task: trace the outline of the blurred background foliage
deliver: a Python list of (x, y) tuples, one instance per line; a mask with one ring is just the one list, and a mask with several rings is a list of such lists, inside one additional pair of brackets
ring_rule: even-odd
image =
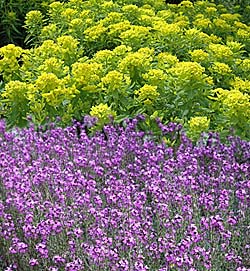
[[(27, 47), (24, 42), (26, 33), (23, 27), (26, 13), (32, 10), (39, 10), (44, 14), (49, 4), (56, 0), (29, 0), (25, 1), (21, 0), (0, 0), (0, 47), (12, 43), (16, 45), (20, 46), (24, 48)], [(68, 0), (61, 0), (61, 2), (65, 2)]]

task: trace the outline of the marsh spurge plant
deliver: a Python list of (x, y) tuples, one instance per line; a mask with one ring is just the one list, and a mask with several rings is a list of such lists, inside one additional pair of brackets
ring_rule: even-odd
[(89, 270), (134, 271), (217, 270), (249, 270), (250, 240), (250, 162), (250, 143), (234, 137), (229, 138), (227, 144), (222, 144), (217, 135), (209, 134), (205, 136), (195, 145), (183, 134), (179, 125), (171, 123), (167, 126), (157, 123), (168, 142), (179, 139), (179, 147), (172, 148), (162, 141), (157, 143), (149, 133), (141, 132), (137, 128), (138, 119), (126, 120), (123, 126), (107, 125), (104, 129), (104, 133), (97, 133), (90, 138), (85, 131), (86, 124), (75, 123), (65, 129), (50, 125), (44, 131), (31, 128), (6, 132), (4, 121), (0, 121), (0, 250), (2, 270), (54, 270), (76, 271)]

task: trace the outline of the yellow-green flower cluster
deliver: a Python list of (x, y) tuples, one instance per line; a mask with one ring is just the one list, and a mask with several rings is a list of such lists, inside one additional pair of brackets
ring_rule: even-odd
[(178, 62), (174, 67), (169, 69), (169, 72), (175, 76), (176, 76), (181, 79), (186, 80), (199, 80), (199, 81), (203, 80), (205, 70), (206, 69), (199, 64), (200, 63), (194, 62)]
[(19, 78), (18, 77), (18, 74), (20, 66), (18, 62), (18, 58), (22, 55), (23, 51), (21, 47), (15, 46), (14, 44), (10, 44), (1, 48), (0, 49), (0, 74), (4, 75), (3, 76), (3, 79), (8, 82), (8, 81)]
[(121, 60), (118, 66), (119, 69), (123, 72), (129, 72), (133, 77), (133, 74), (135, 70), (142, 71), (147, 70), (151, 65), (153, 58), (154, 49), (146, 48), (142, 48), (135, 52), (130, 52), (126, 55), (124, 59)]
[(39, 26), (43, 24), (43, 16), (41, 12), (42, 11), (35, 10), (31, 10), (33, 11), (28, 12), (25, 18), (25, 24), (27, 28), (29, 26), (33, 28)]
[(232, 50), (227, 46), (226, 45), (216, 44), (209, 44), (208, 49), (209, 53), (211, 54), (214, 60), (221, 61), (225, 61), (232, 60), (233, 54)]
[(107, 104), (99, 103), (101, 104), (95, 105), (97, 106), (92, 106), (90, 112), (90, 116), (96, 117), (98, 121), (98, 124), (101, 125), (108, 123), (110, 121), (110, 117), (114, 117), (116, 116), (116, 112), (111, 109)]
[(112, 71), (111, 71), (105, 76), (101, 79), (102, 84), (103, 88), (106, 92), (111, 93), (115, 91), (117, 92), (121, 92), (126, 93), (126, 88), (128, 88), (130, 86), (131, 82), (130, 77), (118, 71), (114, 70)]
[(160, 95), (157, 91), (157, 86), (154, 86), (146, 84), (144, 86), (134, 92), (136, 93), (134, 94), (138, 95), (138, 99), (146, 105), (150, 105), (156, 101), (156, 100), (159, 96)]
[(201, 49), (197, 49), (189, 52), (191, 56), (191, 59), (195, 62), (201, 63), (202, 62), (206, 62), (208, 59), (209, 55), (208, 53)]
[(159, 53), (157, 57), (158, 64), (157, 64), (160, 69), (164, 69), (169, 68), (173, 66), (179, 61), (177, 57), (169, 53), (163, 52), (161, 53)]
[(226, 75), (230, 75), (232, 71), (230, 67), (227, 64), (219, 62), (214, 62), (212, 66), (208, 69), (213, 73), (215, 73), (215, 74), (224, 76)]
[(208, 130), (210, 125), (210, 119), (205, 116), (199, 116), (195, 117), (192, 117), (189, 121), (189, 130), (190, 136), (195, 138), (195, 137), (199, 136), (201, 132), (204, 132)]
[(148, 72), (142, 75), (143, 79), (150, 85), (153, 85), (160, 86), (164, 85), (166, 80), (167, 80), (167, 75), (162, 71), (164, 70), (158, 69), (149, 69)]
[(250, 97), (247, 93), (243, 93), (240, 91), (236, 89), (229, 90), (221, 89), (217, 89), (215, 90), (218, 96), (218, 101), (222, 104), (224, 113), (230, 120), (238, 125), (239, 124), (243, 124), (243, 126), (248, 125), (250, 125)]
[(83, 63), (77, 62), (72, 65), (72, 73), (73, 79), (75, 82), (78, 88), (87, 91), (93, 92), (98, 91), (98, 89), (97, 84), (100, 83), (102, 72), (102, 65), (97, 63)]

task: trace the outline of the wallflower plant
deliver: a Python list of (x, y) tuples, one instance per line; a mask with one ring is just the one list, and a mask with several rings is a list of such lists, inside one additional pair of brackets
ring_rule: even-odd
[[(58, 270), (72, 271), (91, 270), (134, 271), (217, 270), (248, 270), (250, 241), (249, 225), (250, 221), (250, 188), (249, 184), (250, 162), (250, 143), (237, 137), (228, 137), (226, 144), (221, 142), (218, 134), (206, 133), (194, 144), (185, 136), (180, 125), (172, 123), (164, 125), (157, 119), (157, 124), (162, 133), (161, 138), (156, 141), (151, 132), (141, 131), (137, 126), (144, 121), (142, 116), (124, 121), (122, 125), (104, 125), (103, 133), (97, 132), (91, 137), (86, 132), (86, 127), (91, 128), (97, 119), (86, 115), (82, 123), (76, 122), (65, 128), (61, 128), (52, 123), (36, 130), (33, 123), (29, 128), (7, 131), (5, 122), (1, 120), (0, 125), (0, 259), (0, 270)], [(199, 123), (208, 129), (208, 119), (194, 118), (189, 123), (196, 131), (200, 129)], [(90, 109), (93, 116), (103, 117), (110, 109), (105, 105)], [(179, 144), (170, 145), (177, 140)]]

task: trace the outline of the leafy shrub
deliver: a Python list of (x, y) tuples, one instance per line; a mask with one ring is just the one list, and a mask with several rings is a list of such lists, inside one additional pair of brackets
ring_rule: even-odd
[[(33, 127), (7, 132), (4, 122), (0, 121), (0, 187), (2, 195), (0, 202), (0, 249), (1, 261), (12, 270), (86, 270), (150, 270), (154, 271), (177, 270), (246, 270), (249, 257), (250, 190), (249, 183), (249, 164), (250, 152), (249, 143), (234, 137), (228, 138), (226, 145), (221, 143), (218, 135), (210, 133), (207, 137), (202, 138), (197, 145), (193, 145), (180, 130), (181, 126), (172, 123), (166, 126), (158, 122), (164, 136), (170, 141), (179, 138), (181, 144), (172, 148), (162, 142), (156, 143), (149, 133), (137, 130), (138, 119), (126, 120), (123, 127), (110, 125), (104, 127), (104, 133), (97, 133), (92, 137), (87, 136), (85, 129), (93, 120), (86, 118), (84, 124), (78, 123), (63, 129), (50, 124), (45, 133), (42, 126), (37, 132)], [(77, 129), (81, 130), (77, 137)]]
[[(202, 1), (193, 2), (185, 1), (178, 5), (166, 5), (164, 1), (135, 1), (131, 0), (117, 1), (88, 1), (72, 0), (67, 3), (53, 2), (48, 9), (48, 20), (44, 20), (41, 13), (33, 11), (27, 14), (25, 24), (29, 34), (28, 39), (34, 43), (34, 48), (26, 50), (10, 45), (0, 48), (0, 71), (5, 79), (1, 105), (2, 113), (7, 119), (9, 125), (27, 125), (26, 117), (31, 114), (35, 123), (40, 124), (45, 122), (47, 115), (53, 120), (57, 115), (61, 116), (63, 123), (68, 124), (72, 118), (79, 119), (102, 104), (107, 106), (117, 122), (121, 121), (125, 118), (143, 113), (148, 117), (148, 125), (152, 125), (149, 118), (158, 117), (165, 121), (179, 121), (188, 129), (190, 119), (203, 116), (209, 120), (210, 129), (226, 133), (233, 127), (240, 136), (246, 137), (250, 134), (249, 91), (249, 67), (250, 36), (249, 26), (241, 22), (241, 15), (228, 13), (224, 6)], [(219, 95), (218, 89), (222, 89), (223, 95)], [(99, 119), (99, 124), (107, 122)], [(101, 115), (107, 120), (108, 115)], [(8, 66), (11, 61), (12, 67)]]

